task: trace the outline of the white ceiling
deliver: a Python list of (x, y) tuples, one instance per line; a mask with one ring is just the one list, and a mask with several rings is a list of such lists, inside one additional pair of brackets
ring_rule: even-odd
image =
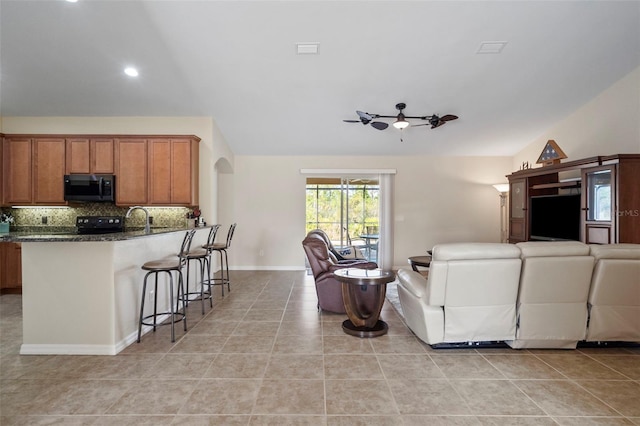
[[(7, 116), (212, 116), (235, 154), (242, 155), (512, 155), (640, 64), (640, 1), (336, 1), (158, 1), (80, 0), (75, 4), (62, 1), (0, 1), (1, 114)], [(342, 119), (357, 119), (356, 110), (394, 116), (397, 102), (406, 102), (406, 115), (455, 114), (461, 118), (431, 131), (428, 126), (405, 129), (403, 143), (393, 126), (381, 132), (367, 125), (343, 123)], [(508, 41), (501, 54), (475, 54), (483, 41)], [(320, 42), (320, 55), (296, 55), (296, 42)], [(124, 75), (123, 68), (131, 63), (140, 69), (137, 80)]]

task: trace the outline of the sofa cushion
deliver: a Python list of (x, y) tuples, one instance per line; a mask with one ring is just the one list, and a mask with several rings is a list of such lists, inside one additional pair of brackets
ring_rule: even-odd
[(449, 243), (435, 246), (432, 251), (432, 259), (445, 261), (454, 260), (483, 259), (520, 258), (520, 250), (512, 244), (494, 243)]
[(590, 245), (590, 254), (597, 259), (633, 259), (640, 260), (640, 244), (619, 244), (599, 245)]
[(589, 255), (590, 250), (589, 246), (583, 243), (575, 241), (531, 241), (518, 243), (515, 245), (521, 250), (522, 258), (529, 257), (544, 257), (567, 256), (585, 256)]

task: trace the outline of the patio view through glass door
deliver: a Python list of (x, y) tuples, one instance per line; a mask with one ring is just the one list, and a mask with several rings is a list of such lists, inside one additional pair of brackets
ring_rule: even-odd
[(306, 183), (306, 232), (315, 229), (321, 229), (326, 232), (335, 246), (340, 247), (355, 246), (364, 258), (377, 262), (380, 230), (379, 214), (380, 210), (380, 185), (377, 178), (365, 177), (332, 177), (328, 178), (314, 177), (308, 177)]

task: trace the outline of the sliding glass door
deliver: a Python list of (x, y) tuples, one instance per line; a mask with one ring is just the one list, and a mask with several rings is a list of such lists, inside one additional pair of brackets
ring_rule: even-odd
[(363, 257), (377, 262), (380, 230), (380, 186), (377, 178), (367, 177), (308, 177), (306, 184), (306, 232), (315, 229), (323, 229), (328, 235), (336, 247), (356, 246)]

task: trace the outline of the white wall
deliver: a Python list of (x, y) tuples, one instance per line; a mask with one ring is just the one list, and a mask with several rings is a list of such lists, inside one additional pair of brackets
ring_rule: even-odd
[(565, 161), (571, 161), (594, 156), (624, 153), (640, 153), (640, 66), (632, 72), (601, 93), (591, 101), (552, 127), (524, 149), (514, 156), (513, 163), (514, 170), (518, 169), (523, 161), (528, 161), (532, 166), (539, 167), (535, 163), (548, 140), (553, 138), (568, 157)]
[(2, 132), (9, 134), (29, 133), (50, 134), (178, 134), (189, 135), (193, 134), (201, 138), (200, 147), (200, 207), (206, 220), (213, 224), (217, 219), (217, 178), (214, 164), (222, 157), (233, 165), (233, 154), (227, 145), (215, 122), (211, 118), (203, 117), (2, 117)]
[[(308, 157), (236, 156), (233, 177), (233, 200), (226, 201), (232, 205), (233, 220), (239, 224), (229, 254), (231, 267), (239, 269), (301, 269), (304, 265), (304, 255), (301, 244), (305, 234), (305, 176), (300, 174), (301, 168), (338, 168), (342, 169), (375, 168), (396, 169), (394, 210), (395, 218), (394, 266), (407, 266), (407, 257), (423, 254), (436, 243), (460, 241), (500, 241), (500, 210), (498, 194), (490, 184), (506, 182), (505, 175), (511, 173), (512, 159), (507, 157)], [(259, 256), (260, 250), (264, 250), (264, 256)]]

